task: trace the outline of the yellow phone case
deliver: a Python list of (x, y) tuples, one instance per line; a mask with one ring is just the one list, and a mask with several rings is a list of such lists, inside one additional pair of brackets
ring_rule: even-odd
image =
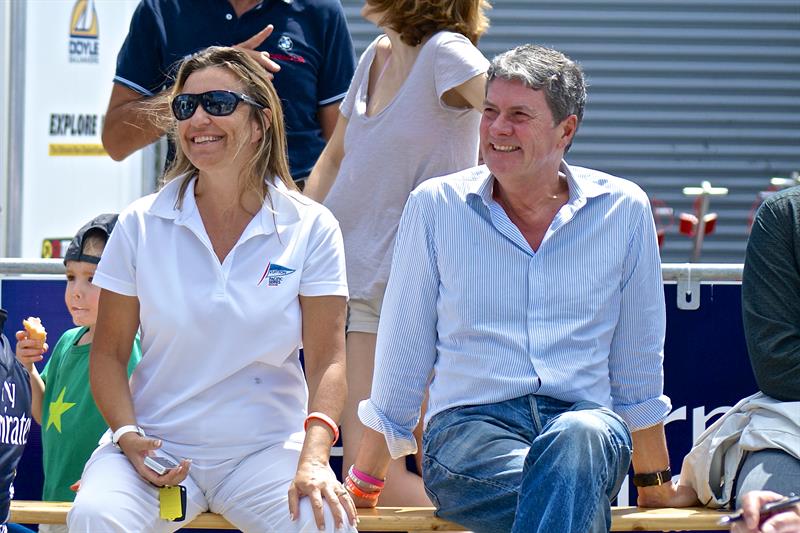
[(184, 486), (178, 485), (179, 486), (163, 487), (159, 488), (160, 518), (164, 520), (181, 521), (185, 519), (186, 511), (186, 490)]

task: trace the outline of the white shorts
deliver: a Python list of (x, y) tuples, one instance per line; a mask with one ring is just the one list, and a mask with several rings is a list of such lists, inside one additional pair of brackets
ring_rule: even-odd
[[(318, 532), (309, 499), (300, 499), (300, 518), (296, 521), (290, 521), (287, 492), (296, 470), (300, 449), (295, 442), (273, 446), (243, 458), (214, 461), (193, 461), (189, 475), (181, 484), (186, 487), (187, 497), (186, 521), (178, 522), (166, 521), (159, 518), (158, 489), (139, 476), (124, 454), (109, 444), (99, 447), (87, 463), (81, 479), (81, 486), (67, 520), (70, 531), (74, 533), (93, 532), (171, 532), (177, 530), (202, 512), (209, 511), (222, 515), (233, 525), (244, 532)], [(324, 509), (327, 532), (341, 531), (352, 532), (357, 531), (349, 525), (336, 531), (332, 513), (326, 504)]]
[(379, 296), (373, 298), (368, 300), (364, 299), (350, 299), (348, 303), (348, 314), (346, 332), (359, 332), (377, 334), (381, 308), (384, 296), (384, 291), (381, 291)]

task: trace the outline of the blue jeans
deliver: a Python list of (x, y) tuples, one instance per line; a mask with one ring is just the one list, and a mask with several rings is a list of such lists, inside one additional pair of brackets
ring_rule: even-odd
[(494, 404), (456, 407), (437, 414), (430, 420), (423, 438), (423, 477), (426, 490), (437, 508), (437, 515), (477, 532), (554, 533), (567, 532), (582, 533), (608, 531), (611, 523), (610, 502), (616, 495), (629, 468), (632, 448), (630, 432), (620, 417), (609, 410), (591, 402), (568, 403), (542, 396), (530, 395)]

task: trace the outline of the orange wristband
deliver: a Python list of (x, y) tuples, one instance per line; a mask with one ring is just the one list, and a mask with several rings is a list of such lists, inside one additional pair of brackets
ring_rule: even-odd
[(320, 412), (311, 412), (306, 418), (304, 424), (304, 430), (307, 431), (308, 425), (311, 420), (318, 420), (325, 424), (330, 430), (332, 434), (333, 438), (333, 443), (337, 442), (339, 438), (339, 431), (338, 426), (334, 420), (330, 417), (324, 413)]
[(372, 501), (377, 501), (380, 495), (381, 491), (371, 492), (367, 492), (358, 487), (349, 476), (345, 478), (345, 488), (355, 496), (361, 499)]

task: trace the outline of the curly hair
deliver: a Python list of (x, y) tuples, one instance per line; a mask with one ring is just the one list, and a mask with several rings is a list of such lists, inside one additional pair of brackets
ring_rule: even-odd
[(367, 6), (381, 17), (380, 25), (399, 33), (402, 41), (411, 46), (417, 46), (426, 38), (439, 31), (446, 30), (464, 35), (475, 45), (489, 27), (489, 21), (484, 12), (492, 7), (487, 0), (366, 0)]

